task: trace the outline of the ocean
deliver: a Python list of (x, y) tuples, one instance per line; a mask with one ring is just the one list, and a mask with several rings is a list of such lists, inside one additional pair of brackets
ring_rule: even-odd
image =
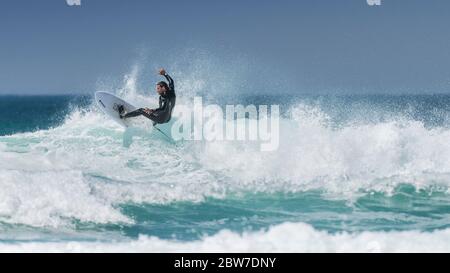
[[(281, 112), (278, 150), (268, 152), (260, 151), (257, 145), (244, 141), (184, 141), (174, 144), (152, 133), (136, 136), (130, 145), (124, 145), (124, 129), (100, 112), (91, 95), (81, 96), (0, 96), (0, 251), (25, 252), (272, 252), (450, 252), (450, 95), (307, 95), (237, 96), (212, 99), (217, 104), (278, 104)], [(155, 104), (156, 95), (116, 92), (137, 105)], [(189, 98), (181, 97), (178, 103), (189, 105)]]

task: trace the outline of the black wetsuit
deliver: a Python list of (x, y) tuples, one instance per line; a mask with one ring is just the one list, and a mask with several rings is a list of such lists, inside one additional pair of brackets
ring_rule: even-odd
[(171, 120), (172, 111), (175, 105), (176, 101), (176, 97), (174, 87), (174, 81), (168, 74), (164, 74), (165, 78), (169, 81), (169, 89), (164, 94), (159, 96), (159, 108), (155, 109), (149, 114), (144, 111), (145, 109), (143, 108), (130, 112), (124, 115), (123, 118), (135, 117), (141, 115), (143, 115), (148, 118), (152, 120), (155, 124), (159, 124), (166, 123)]

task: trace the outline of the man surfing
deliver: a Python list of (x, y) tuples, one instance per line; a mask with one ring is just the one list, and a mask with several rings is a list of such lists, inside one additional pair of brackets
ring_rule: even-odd
[(159, 106), (157, 109), (141, 108), (131, 112), (125, 113), (123, 106), (119, 106), (118, 109), (121, 119), (136, 117), (142, 115), (153, 121), (153, 125), (166, 123), (170, 121), (173, 109), (176, 101), (176, 97), (174, 87), (174, 82), (172, 78), (168, 75), (164, 69), (160, 69), (159, 74), (163, 76), (167, 79), (168, 83), (164, 81), (161, 81), (156, 84), (156, 92), (160, 95), (159, 100)]

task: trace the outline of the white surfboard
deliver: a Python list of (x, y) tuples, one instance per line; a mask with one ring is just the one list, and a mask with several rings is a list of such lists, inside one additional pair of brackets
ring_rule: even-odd
[(136, 110), (137, 108), (118, 97), (110, 93), (101, 91), (95, 93), (95, 98), (96, 102), (101, 110), (111, 118), (122, 126), (127, 127), (131, 126), (130, 120), (126, 119), (121, 119), (119, 115), (118, 106), (123, 105), (125, 112), (130, 112)]
[[(95, 100), (99, 107), (105, 114), (124, 127), (129, 128), (125, 132), (124, 145), (129, 146), (132, 141), (133, 135), (142, 135), (142, 131), (143, 132), (151, 133), (155, 127), (157, 132), (164, 138), (171, 142), (174, 142), (171, 136), (171, 128), (173, 121), (163, 124), (158, 124), (158, 127), (154, 126), (152, 121), (148, 119), (141, 116), (139, 117), (125, 119), (121, 119), (119, 113), (118, 107), (121, 105), (124, 107), (125, 112), (129, 112), (139, 109), (134, 106), (120, 98), (110, 93), (102, 91), (95, 92)], [(126, 141), (129, 144), (125, 144)]]

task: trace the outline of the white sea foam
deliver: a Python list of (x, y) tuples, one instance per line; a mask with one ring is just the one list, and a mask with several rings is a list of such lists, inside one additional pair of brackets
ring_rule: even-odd
[(450, 229), (428, 232), (409, 231), (395, 232), (372, 232), (331, 234), (323, 231), (319, 231), (304, 223), (284, 223), (262, 231), (239, 233), (223, 230), (214, 235), (205, 237), (200, 240), (187, 242), (172, 240), (165, 240), (154, 237), (141, 236), (135, 240), (119, 240), (111, 242), (94, 241), (90, 242), (36, 242), (0, 243), (0, 252), (450, 252)]
[[(272, 192), (276, 191), (291, 192), (318, 189), (337, 198), (352, 200), (363, 192), (377, 191), (391, 193), (399, 184), (408, 183), (418, 188), (437, 187), (449, 190), (450, 184), (450, 129), (436, 127), (427, 129), (421, 122), (405, 119), (374, 123), (348, 125), (337, 128), (330, 126), (328, 117), (320, 108), (298, 103), (280, 122), (280, 145), (278, 150), (271, 152), (261, 152), (257, 142), (227, 141), (189, 141), (173, 145), (154, 135), (144, 133), (134, 138), (130, 146), (124, 146), (124, 133), (122, 128), (99, 112), (95, 105), (86, 110), (75, 109), (60, 126), (47, 130), (0, 137), (0, 221), (35, 226), (54, 226), (67, 225), (71, 219), (97, 223), (132, 221), (120, 212), (118, 205), (126, 203), (152, 203), (165, 204), (176, 201), (187, 201), (200, 202), (206, 197), (225, 197), (227, 193), (247, 191)], [(137, 66), (125, 79), (123, 86), (116, 91), (137, 106), (151, 105), (157, 101), (137, 91), (136, 79), (140, 73)], [(177, 103), (189, 105), (191, 93), (185, 97), (182, 92)], [(181, 87), (202, 85), (184, 80)]]
[[(52, 129), (0, 137), (0, 221), (35, 226), (51, 226), (66, 225), (69, 219), (98, 223), (129, 221), (116, 206), (125, 203), (157, 203), (162, 204), (178, 201), (201, 201), (206, 197), (224, 197), (229, 192), (253, 191), (268, 192), (280, 191), (289, 192), (319, 189), (335, 197), (349, 200), (360, 196), (361, 192), (379, 191), (389, 193), (402, 183), (408, 183), (418, 188), (437, 187), (450, 189), (450, 130), (442, 128), (425, 128), (422, 123), (413, 120), (346, 126), (337, 129), (328, 126), (326, 115), (316, 108), (309, 108), (301, 104), (291, 110), (291, 117), (282, 119), (280, 125), (280, 148), (273, 152), (260, 152), (258, 143), (233, 141), (209, 141), (179, 143), (175, 146), (150, 134), (136, 137), (130, 147), (123, 147), (123, 129), (97, 111), (95, 107), (87, 111), (74, 110), (62, 125)], [(39, 213), (32, 213), (32, 208), (39, 208)]]

